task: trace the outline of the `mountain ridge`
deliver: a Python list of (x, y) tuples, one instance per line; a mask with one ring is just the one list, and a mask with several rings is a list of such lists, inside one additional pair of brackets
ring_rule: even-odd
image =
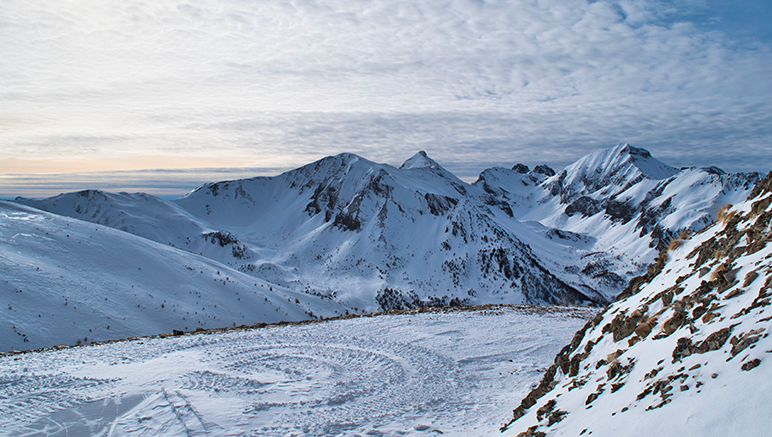
[(344, 152), (275, 176), (203, 184), (180, 199), (166, 201), (146, 195), (110, 194), (88, 191), (39, 200), (18, 198), (16, 202), (81, 219), (95, 221), (165, 244), (201, 254), (253, 276), (308, 293), (333, 297), (351, 308), (374, 310), (432, 304), (485, 303), (602, 303), (616, 296), (627, 280), (642, 271), (660, 247), (683, 230), (705, 226), (718, 209), (718, 203), (746, 196), (759, 175), (730, 175), (696, 169), (679, 170), (656, 161), (649, 152), (624, 144), (589, 155), (558, 173), (545, 166), (486, 169), (475, 184), (464, 183), (421, 151), (396, 168)]
[(105, 226), (48, 213), (15, 203), (0, 201), (0, 291), (3, 298), (3, 316), (0, 320), (0, 351), (32, 349), (60, 344), (70, 345), (184, 330), (306, 319), (318, 316), (327, 317), (346, 313), (346, 308), (329, 300), (284, 288), (235, 270), (210, 258), (162, 244)]

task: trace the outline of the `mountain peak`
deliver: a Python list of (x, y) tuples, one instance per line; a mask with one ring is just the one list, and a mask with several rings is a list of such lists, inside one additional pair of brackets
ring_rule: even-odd
[(618, 143), (614, 149), (619, 151), (620, 155), (625, 153), (629, 155), (634, 155), (639, 156), (645, 158), (651, 158), (651, 154), (648, 150), (638, 147), (634, 147), (627, 143)]
[(425, 168), (436, 169), (441, 168), (438, 163), (433, 160), (429, 158), (425, 151), (420, 151), (404, 162), (400, 167), (400, 169), (406, 169)]
[(549, 187), (553, 194), (560, 193), (561, 203), (570, 203), (582, 196), (602, 190), (605, 195), (618, 194), (628, 189), (643, 180), (654, 181), (659, 181), (672, 177), (680, 171), (655, 159), (647, 150), (633, 147), (626, 143), (621, 143), (612, 148), (598, 151), (585, 156), (566, 168), (559, 174), (548, 180)]
[(548, 177), (554, 176), (556, 173), (553, 169), (545, 164), (540, 164), (542, 165), (537, 165), (533, 170), (534, 173), (540, 174), (544, 175)]
[(526, 174), (530, 172), (530, 168), (526, 165), (521, 163), (518, 163), (512, 167), (512, 170), (520, 174)]
[(624, 155), (624, 154), (636, 157), (639, 157), (643, 159), (648, 158), (652, 158), (652, 157), (649, 151), (645, 149), (633, 147), (626, 143), (621, 143), (611, 150), (619, 150), (618, 155)]
[(649, 179), (660, 180), (673, 176), (678, 170), (665, 164), (653, 157), (649, 151), (631, 146), (626, 143), (620, 143), (614, 148), (598, 151), (585, 156), (568, 168), (579, 174), (603, 176), (599, 179), (607, 177), (616, 178), (613, 176), (626, 178), (630, 171), (636, 171)]
[(641, 148), (633, 147), (626, 143), (621, 145), (620, 154), (624, 154), (628, 156), (631, 163), (637, 167), (645, 176), (654, 179), (665, 179), (672, 176), (678, 172), (678, 170), (665, 164), (653, 157), (649, 151)]

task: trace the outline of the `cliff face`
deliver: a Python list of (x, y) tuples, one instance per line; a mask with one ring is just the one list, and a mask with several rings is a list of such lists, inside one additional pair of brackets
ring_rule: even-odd
[(772, 340), (768, 333), (772, 320), (772, 230), (772, 176), (771, 172), (752, 192), (747, 201), (721, 210), (717, 222), (689, 238), (674, 240), (644, 275), (633, 279), (615, 302), (586, 325), (558, 355), (541, 382), (514, 411), (514, 418), (501, 429), (507, 434), (521, 437), (555, 435), (762, 435), (768, 432), (772, 419), (767, 413), (768, 394), (772, 387)]

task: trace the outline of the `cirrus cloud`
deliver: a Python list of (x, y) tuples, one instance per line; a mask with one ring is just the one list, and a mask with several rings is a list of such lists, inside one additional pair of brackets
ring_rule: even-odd
[(249, 166), (267, 156), (289, 168), (329, 154), (350, 151), (378, 161), (398, 163), (420, 148), (436, 155), (445, 166), (468, 180), (485, 167), (523, 161), (560, 167), (586, 153), (624, 140), (646, 148), (671, 165), (719, 165), (730, 171), (769, 169), (772, 132), (772, 55), (768, 38), (736, 33), (721, 18), (717, 0), (637, 1), (536, 0), (512, 1), (309, 0), (305, 1), (175, 0), (110, 2), (9, 0), (0, 5), (0, 156), (35, 158), (100, 157), (165, 154), (237, 157)]

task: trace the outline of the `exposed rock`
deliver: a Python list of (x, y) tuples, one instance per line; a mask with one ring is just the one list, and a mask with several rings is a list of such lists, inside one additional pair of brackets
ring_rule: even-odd
[(436, 216), (442, 215), (449, 211), (458, 204), (458, 199), (450, 197), (438, 195), (431, 193), (426, 193), (424, 197), (427, 203), (430, 213)]
[(523, 174), (527, 174), (530, 170), (528, 166), (524, 164), (520, 163), (518, 163), (512, 167), (512, 170), (518, 173)]
[(637, 209), (635, 206), (630, 204), (613, 200), (609, 200), (605, 206), (605, 212), (612, 220), (627, 223), (635, 216)]
[(550, 177), (555, 175), (556, 173), (553, 169), (546, 165), (542, 164), (543, 165), (537, 165), (533, 170), (534, 173), (545, 175)]
[(549, 401), (543, 406), (537, 410), (537, 419), (541, 422), (542, 418), (549, 414), (553, 411), (556, 404), (555, 400), (553, 399)]
[(570, 204), (565, 208), (565, 215), (572, 216), (578, 213), (585, 217), (591, 216), (596, 214), (601, 211), (601, 207), (596, 201), (591, 198), (586, 196), (582, 196), (577, 199)]
[[(618, 412), (637, 408), (648, 411), (674, 405), (677, 396), (704, 396), (703, 385), (710, 384), (717, 390), (730, 390), (712, 382), (718, 378), (716, 366), (737, 356), (744, 356), (741, 371), (749, 371), (759, 366), (762, 360), (747, 351), (763, 345), (755, 354), (772, 352), (765, 329), (757, 324), (771, 320), (766, 308), (772, 305), (772, 269), (769, 265), (772, 253), (760, 256), (747, 250), (756, 241), (765, 241), (770, 233), (772, 201), (759, 202), (772, 197), (768, 192), (757, 190), (760, 199), (751, 199), (741, 206), (726, 209), (722, 218), (710, 228), (697, 234), (701, 240), (695, 244), (684, 235), (683, 245), (691, 245), (688, 250), (671, 247), (672, 257), (664, 250), (644, 275), (632, 279), (617, 301), (607, 308), (592, 326), (587, 326), (555, 357), (558, 370), (548, 385), (552, 390), (550, 408), (536, 415), (530, 413), (524, 423), (537, 422), (534, 432), (540, 429), (560, 435), (573, 433), (549, 419), (555, 411), (569, 411), (572, 426), (586, 418), (599, 426), (609, 418), (600, 418), (592, 403), (604, 396), (603, 411), (610, 405)], [(663, 356), (654, 369), (644, 373), (633, 369), (637, 354), (660, 353), (663, 344), (672, 344), (673, 339), (655, 343), (675, 333), (679, 333), (670, 357)], [(621, 390), (635, 381), (643, 386), (638, 395), (627, 398), (629, 390)], [(763, 185), (772, 189), (772, 171)], [(586, 384), (591, 381), (598, 382), (595, 391)], [(758, 250), (771, 250), (765, 242)], [(745, 331), (733, 336), (741, 324)], [(758, 296), (750, 295), (749, 290), (758, 290)], [(749, 211), (748, 205), (758, 205), (757, 209)], [(575, 407), (583, 400), (585, 408)], [(653, 330), (659, 331), (654, 337), (650, 335)], [(688, 252), (687, 259), (678, 258)], [(624, 426), (619, 420), (614, 426)], [(628, 380), (627, 373), (635, 376)], [(601, 329), (591, 329), (600, 324)], [(747, 272), (743, 278), (739, 272)]]
[(740, 368), (744, 371), (749, 371), (760, 365), (761, 361), (760, 359), (754, 359), (744, 363)]
[(761, 335), (764, 331), (763, 327), (759, 329), (750, 331), (737, 336), (732, 337), (730, 341), (732, 348), (730, 352), (733, 357), (740, 353), (748, 347), (757, 342), (761, 337)]
[(687, 320), (687, 315), (685, 311), (681, 310), (679, 311), (677, 310), (671, 318), (666, 321), (663, 325), (662, 330), (662, 334), (665, 336), (669, 336), (684, 324)]
[(751, 284), (752, 284), (754, 280), (758, 277), (758, 273), (756, 271), (752, 271), (747, 274), (746, 275), (742, 287), (747, 287)]
[(523, 432), (518, 434), (517, 437), (546, 437), (546, 433), (541, 431), (536, 431), (537, 427), (538, 426), (534, 426)]
[(709, 335), (708, 337), (697, 345), (694, 351), (700, 354), (721, 349), (729, 338), (733, 327), (726, 327)]
[(634, 332), (642, 339), (646, 338), (651, 332), (657, 322), (657, 316), (646, 318), (642, 318), (641, 321), (635, 329)]
[(549, 415), (548, 420), (548, 425), (546, 426), (551, 426), (556, 423), (562, 421), (564, 418), (568, 413), (567, 411), (560, 410), (556, 410)]

